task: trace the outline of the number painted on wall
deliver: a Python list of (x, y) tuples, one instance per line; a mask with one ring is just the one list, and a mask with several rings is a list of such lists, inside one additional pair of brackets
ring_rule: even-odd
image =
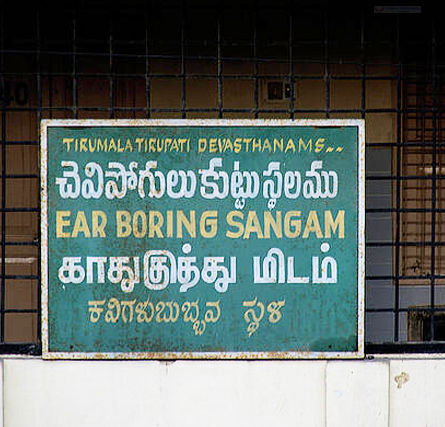
[(22, 81), (13, 82), (9, 81), (4, 81), (3, 87), (1, 87), (0, 94), (1, 101), (3, 107), (18, 106), (24, 106), (28, 104), (29, 100), (29, 89), (28, 84)]

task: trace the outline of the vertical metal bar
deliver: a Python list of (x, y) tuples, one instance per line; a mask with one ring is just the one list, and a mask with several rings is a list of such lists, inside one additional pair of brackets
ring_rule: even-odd
[(47, 58), (48, 75), (47, 78), (47, 88), (48, 104), (49, 112), (48, 110), (49, 119), (53, 119), (53, 110), (52, 108), (54, 104), (53, 101), (53, 94), (54, 90), (53, 83), (53, 78), (52, 55), (48, 55)]
[(49, 115), (49, 119), (53, 119), (53, 105), (54, 107), (53, 96), (54, 91), (52, 73), (51, 59), (48, 59), (48, 87), (47, 91), (48, 95), (48, 106), (49, 110), (48, 115)]
[(150, 41), (151, 15), (153, 12), (153, 10), (151, 2), (147, 2), (145, 10), (145, 82), (146, 104), (146, 117), (148, 120), (151, 116), (150, 106), (151, 104), (151, 90), (150, 67)]
[(325, 110), (326, 118), (330, 118), (330, 75), (329, 52), (329, 16), (327, 8), (324, 15), (324, 57), (325, 73), (324, 77), (325, 83), (325, 91), (326, 95), (325, 102)]
[(4, 20), (3, 9), (2, 11), (0, 25), (0, 71), (1, 93), (1, 150), (2, 154), (1, 171), (1, 188), (2, 192), (1, 199), (1, 255), (1, 264), (0, 269), (1, 273), (0, 292), (0, 343), (5, 343), (5, 291), (6, 285), (5, 281), (6, 265), (5, 259), (6, 257), (6, 214), (5, 210), (6, 204), (6, 185), (5, 181), (6, 171), (6, 109), (6, 89), (4, 71), (5, 73), (4, 40)]
[(432, 182), (431, 189), (432, 193), (431, 198), (431, 258), (430, 299), (430, 305), (431, 321), (430, 325), (431, 341), (435, 340), (435, 286), (435, 268), (436, 264), (435, 260), (436, 252), (435, 244), (436, 240), (436, 191), (437, 159), (437, 102), (436, 73), (436, 42), (435, 23), (433, 20), (432, 25), (432, 38), (431, 42), (432, 56), (431, 70), (432, 98), (432, 116), (433, 136), (432, 159)]
[(253, 48), (254, 70), (254, 118), (258, 120), (259, 114), (259, 70), (258, 47), (258, 1), (256, 0), (253, 3), (252, 19), (253, 25)]
[(223, 105), (222, 101), (223, 97), (223, 85), (222, 70), (222, 66), (221, 43), (222, 43), (221, 36), (221, 17), (222, 11), (221, 2), (218, 2), (219, 6), (217, 12), (217, 66), (218, 88), (218, 118), (223, 119)]
[[(361, 63), (361, 118), (365, 120), (366, 114), (366, 63), (365, 40), (365, 5), (362, 5), (361, 14), (360, 37)], [(367, 300), (369, 289), (365, 279), (365, 301)], [(365, 240), (365, 260), (366, 258), (366, 253), (367, 249)], [(365, 340), (366, 338), (366, 328), (365, 329)], [(365, 148), (365, 156), (366, 154), (366, 146)], [(366, 135), (365, 140), (366, 142)]]
[(289, 58), (289, 81), (290, 85), (289, 104), (289, 110), (290, 108), (289, 117), (290, 119), (294, 119), (295, 110), (294, 101), (295, 88), (294, 67), (293, 47), (294, 31), (294, 19), (292, 3), (288, 1), (289, 26), (288, 48)]
[(182, 118), (185, 119), (186, 117), (186, 92), (187, 88), (186, 69), (186, 61), (185, 57), (186, 53), (186, 28), (187, 6), (187, 0), (182, 0), (181, 7), (181, 71), (182, 85), (181, 104), (181, 108)]
[[(40, 11), (36, 10), (36, 33), (37, 39), (36, 60), (37, 74), (36, 72), (37, 95), (38, 99), (37, 108), (37, 115), (38, 129), (40, 129), (40, 124), (42, 117), (42, 90), (41, 67), (41, 32)], [(37, 276), (39, 277), (37, 289), (38, 289), (37, 296), (37, 335), (39, 343), (42, 336), (40, 336), (41, 330), (41, 286), (40, 288), (41, 280), (41, 252), (40, 237), (37, 238), (39, 243), (38, 248)], [(38, 204), (39, 208), (37, 213), (38, 219), (38, 224), (41, 224), (41, 212), (40, 208), (41, 204), (41, 195), (39, 190), (38, 192)], [(39, 188), (41, 188), (40, 183), (40, 169), (39, 172)], [(40, 131), (38, 138), (40, 144)]]
[(72, 38), (73, 36), (72, 44), (72, 65), (73, 69), (72, 74), (72, 80), (73, 86), (72, 90), (73, 100), (73, 106), (74, 118), (78, 119), (79, 115), (78, 110), (78, 88), (77, 65), (77, 15), (78, 17), (77, 8), (77, 4), (76, 2), (73, 10), (72, 29)]
[(366, 112), (366, 63), (365, 40), (365, 11), (363, 6), (361, 13), (361, 18), (360, 39), (361, 61), (361, 118), (365, 120)]
[(109, 113), (110, 119), (115, 119), (114, 100), (114, 78), (113, 74), (114, 70), (114, 49), (113, 30), (115, 14), (115, 5), (114, 0), (111, 5), (110, 13), (109, 26), (109, 108), (110, 112)]
[(401, 62), (400, 37), (400, 22), (398, 14), (396, 17), (396, 44), (397, 66), (397, 124), (396, 147), (396, 200), (395, 243), (394, 288), (395, 286), (394, 299), (394, 342), (399, 342), (400, 306), (400, 285), (399, 281), (400, 269), (400, 251), (401, 247), (400, 243), (401, 199), (401, 160), (402, 140), (401, 136), (402, 128), (402, 73), (403, 71)]

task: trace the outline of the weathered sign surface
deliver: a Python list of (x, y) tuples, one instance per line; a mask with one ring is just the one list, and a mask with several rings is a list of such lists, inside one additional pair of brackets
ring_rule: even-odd
[(42, 122), (42, 330), (44, 358), (266, 358), (363, 357), (364, 195), (364, 123), (360, 120), (277, 121), (221, 120), (152, 120), (66, 121), (50, 120)]

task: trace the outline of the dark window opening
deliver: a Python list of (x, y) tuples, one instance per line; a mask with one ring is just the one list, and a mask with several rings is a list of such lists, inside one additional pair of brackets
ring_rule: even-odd
[[(443, 117), (444, 101), (444, 28), (424, 7), (421, 14), (376, 14), (371, 6), (357, 5), (346, 11), (315, 4), (296, 5), (286, 1), (219, 1), (130, 1), (72, 3), (55, 9), (44, 3), (26, 11), (11, 11), (0, 5), (0, 234), (0, 351), (40, 354), (40, 219), (38, 159), (40, 119), (51, 118), (287, 118), (363, 118), (366, 122), (367, 161), (366, 262), (366, 352), (413, 351), (445, 351), (442, 308), (445, 304), (444, 200), (443, 183), (445, 178)], [(413, 330), (421, 331), (413, 340)]]

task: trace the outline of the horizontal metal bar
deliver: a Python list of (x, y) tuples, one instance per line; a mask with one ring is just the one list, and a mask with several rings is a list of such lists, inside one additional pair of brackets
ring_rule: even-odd
[(445, 312), (445, 307), (431, 307), (427, 306), (429, 307), (411, 307), (399, 308), (396, 310), (393, 308), (382, 308), (376, 309), (368, 308), (367, 307), (366, 312), (370, 313), (385, 312), (389, 312), (393, 313), (400, 312), (423, 312), (427, 311), (431, 313), (432, 312), (436, 313), (437, 312)]
[(406, 141), (402, 143), (393, 142), (395, 143), (388, 142), (376, 143), (369, 143), (371, 142), (366, 143), (366, 147), (374, 147), (378, 148), (385, 147), (413, 147), (424, 148), (431, 147), (440, 148), (445, 147), (445, 141), (438, 140), (432, 141), (414, 142)]
[[(184, 74), (176, 73), (88, 73), (77, 72), (75, 73), (69, 72), (42, 72), (40, 77), (45, 77), (86, 78), (113, 78), (117, 79), (122, 78), (128, 79), (161, 78), (171, 79), (184, 78), (187, 80), (201, 79), (228, 80), (234, 79), (239, 80), (253, 80), (257, 79), (262, 80), (278, 79), (287, 82), (294, 80), (326, 80), (325, 74), (300, 74), (294, 73), (290, 77), (288, 73), (278, 74), (223, 74), (219, 75), (214, 73), (199, 74), (191, 73)], [(355, 75), (334, 75), (329, 76), (329, 80), (376, 81), (396, 81), (397, 77), (391, 75), (379, 76)], [(11, 72), (9, 73), (4, 73), (5, 77), (11, 76), (16, 78), (18, 75), (24, 77), (35, 77), (35, 73), (29, 73), (19, 74)], [(200, 58), (203, 60), (209, 60), (209, 58)], [(212, 58), (213, 61), (218, 58)], [(220, 61), (224, 61), (223, 57)]]
[(367, 176), (366, 179), (367, 181), (390, 180), (402, 181), (405, 180), (440, 180), (445, 179), (445, 175), (397, 175), (399, 176), (391, 175), (382, 175), (380, 176)]
[[(1, 144), (10, 145), (39, 145), (39, 141), (35, 140), (36, 141), (11, 141), (7, 140), (3, 141), (0, 138), (0, 146)], [(1, 107), (0, 110), (1, 112)]]
[[(38, 258), (34, 257), (8, 257), (4, 258), (6, 264), (22, 264), (26, 265), (27, 264), (31, 264), (38, 261)], [(3, 261), (3, 257), (0, 257), (0, 263), (4, 262)]]
[(445, 342), (437, 342), (415, 343), (397, 343), (390, 342), (386, 343), (377, 344), (371, 343), (365, 343), (365, 353), (369, 355), (376, 354), (389, 354), (406, 353), (410, 354), (419, 353), (445, 353)]
[(401, 241), (397, 242), (366, 242), (366, 247), (401, 247), (405, 246), (422, 247), (433, 247), (445, 246), (445, 242), (430, 241), (416, 242), (404, 242)]
[[(79, 50), (73, 51), (54, 51), (42, 50), (38, 53), (42, 56), (47, 55), (78, 57), (94, 57), (132, 59), (138, 59), (142, 60), (151, 59), (180, 60), (196, 60), (200, 59), (213, 60), (218, 60), (218, 55), (181, 55), (180, 53), (168, 55), (154, 54), (147, 55), (142, 53), (138, 54), (118, 53), (114, 52), (111, 54), (106, 48), (102, 51), (98, 52), (93, 51), (87, 52), (83, 52)], [(238, 57), (222, 55), (220, 60), (230, 62), (241, 62), (278, 63), (289, 64), (289, 58), (287, 55), (280, 58), (240, 56)], [(35, 50), (19, 49), (5, 49), (1, 52), (7, 55), (36, 55)], [(331, 58), (327, 60), (329, 65), (355, 65), (360, 66), (364, 63), (359, 61), (341, 59), (335, 60)], [(319, 60), (299, 58), (292, 61), (296, 64), (326, 64), (326, 60)], [(379, 62), (378, 66), (393, 66), (395, 63), (387, 62)], [(275, 47), (278, 45), (263, 45), (260, 47)], [(103, 40), (99, 42), (108, 47)], [(178, 48), (177, 44), (171, 46)], [(375, 65), (371, 63), (367, 65)], [(319, 44), (320, 42), (313, 44)], [(284, 47), (287, 45), (281, 45)]]
[(37, 313), (40, 311), (36, 309), (4, 309), (3, 312), (4, 313), (25, 314), (30, 314)]
[(0, 244), (6, 246), (39, 246), (40, 244), (40, 239), (38, 238), (34, 241), (5, 241), (2, 239), (0, 239)]
[(5, 179), (39, 179), (40, 177), (40, 175), (36, 174), (8, 174), (4, 175), (0, 174), (0, 179), (4, 178)]
[(367, 210), (366, 208), (366, 213), (398, 213), (396, 212), (405, 213), (445, 213), (445, 208), (368, 208)]
[[(218, 107), (210, 108), (151, 108), (148, 110), (152, 113), (214, 113), (257, 113), (279, 113), (283, 114), (298, 113), (314, 114), (317, 113), (326, 113), (326, 109), (302, 109), (296, 108), (292, 109), (280, 108), (271, 109), (273, 108), (225, 108), (219, 109)], [(110, 107), (94, 106), (90, 107), (84, 106), (74, 106), (70, 107), (6, 107), (2, 111), (9, 112), (52, 111), (72, 111), (107, 112), (111, 111)], [(377, 113), (396, 113), (396, 109), (371, 109), (367, 110), (355, 109), (330, 109), (328, 113), (352, 113), (359, 114), (364, 113), (368, 114)], [(112, 111), (133, 113), (138, 112), (147, 112), (146, 107), (122, 107), (114, 106)]]
[(38, 207), (33, 208), (15, 207), (10, 207), (6, 208), (6, 207), (4, 208), (0, 208), (0, 212), (7, 212), (5, 213), (12, 212), (40, 212), (40, 208)]
[[(379, 281), (402, 281), (406, 282), (410, 281), (418, 281), (420, 280), (424, 282), (430, 282), (428, 283), (413, 283), (413, 286), (430, 286), (432, 281), (441, 280), (445, 279), (445, 275), (426, 275), (412, 276), (406, 275), (401, 276), (391, 275), (380, 275), (378, 276), (366, 277), (366, 282)], [(410, 283), (403, 284), (399, 284), (398, 286), (411, 286)], [(440, 284), (435, 283), (434, 286), (443, 287), (445, 284)]]
[(32, 343), (20, 343), (16, 344), (6, 343), (0, 343), (0, 354), (12, 354), (16, 355), (20, 354), (38, 356), (42, 355), (42, 348), (40, 344)]

